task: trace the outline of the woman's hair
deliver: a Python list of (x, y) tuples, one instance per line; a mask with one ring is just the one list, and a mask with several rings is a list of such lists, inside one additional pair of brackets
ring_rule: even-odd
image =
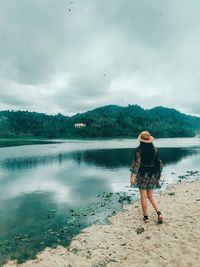
[(140, 142), (140, 144), (138, 148), (139, 148), (141, 155), (141, 161), (144, 162), (151, 164), (152, 161), (154, 157), (157, 150), (156, 147), (152, 144), (154, 143), (146, 143)]

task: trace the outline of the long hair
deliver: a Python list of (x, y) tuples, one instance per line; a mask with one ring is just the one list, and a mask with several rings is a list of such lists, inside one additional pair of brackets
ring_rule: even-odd
[(156, 147), (152, 144), (154, 143), (146, 143), (140, 142), (139, 149), (141, 153), (141, 161), (146, 163), (151, 164), (151, 163), (153, 160), (157, 151)]

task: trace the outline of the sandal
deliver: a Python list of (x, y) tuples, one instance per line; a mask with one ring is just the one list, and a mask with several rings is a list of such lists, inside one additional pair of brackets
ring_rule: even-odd
[(163, 219), (162, 214), (159, 210), (157, 213), (158, 217), (158, 221), (156, 222), (160, 223), (163, 223)]
[(146, 223), (150, 222), (149, 221), (148, 215), (143, 217), (143, 221)]

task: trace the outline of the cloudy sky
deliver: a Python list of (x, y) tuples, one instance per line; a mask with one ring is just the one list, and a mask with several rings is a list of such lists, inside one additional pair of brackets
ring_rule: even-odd
[(0, 0), (0, 110), (10, 109), (15, 110), (26, 110), (42, 112), (53, 114), (60, 112), (65, 115), (69, 115), (109, 104), (116, 104), (124, 106), (128, 104), (138, 104), (145, 108), (161, 105), (176, 108), (186, 113), (200, 115), (200, 50), (200, 0), (77, 0)]

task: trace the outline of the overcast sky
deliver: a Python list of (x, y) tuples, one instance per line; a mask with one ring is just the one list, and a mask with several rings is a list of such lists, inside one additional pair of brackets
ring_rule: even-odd
[(200, 0), (65, 0), (0, 0), (0, 109), (27, 110), (55, 114), (59, 112), (65, 115), (69, 115), (109, 104), (115, 104), (125, 106), (129, 104), (138, 104), (145, 108), (161, 105), (175, 108), (187, 113), (200, 115)]

